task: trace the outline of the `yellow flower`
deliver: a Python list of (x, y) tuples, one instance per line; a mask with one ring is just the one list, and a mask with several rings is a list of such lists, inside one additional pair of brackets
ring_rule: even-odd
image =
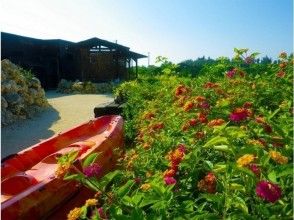
[(147, 179), (148, 178), (152, 176), (153, 175), (151, 171), (147, 171), (146, 174)]
[(280, 164), (284, 164), (288, 163), (288, 158), (284, 156), (280, 153), (275, 151), (270, 151), (269, 153), (271, 158), (276, 162)]
[(246, 154), (244, 155), (237, 160), (237, 162), (238, 166), (243, 167), (241, 166), (245, 166), (251, 163), (255, 158), (255, 156), (251, 154)]
[(56, 177), (59, 178), (63, 178), (66, 173), (67, 173), (70, 168), (71, 165), (69, 163), (67, 164), (58, 164), (58, 166), (55, 172)]
[(152, 186), (148, 183), (144, 183), (146, 184), (142, 184), (140, 188), (141, 189), (145, 191), (149, 190), (151, 187)]
[(98, 203), (99, 202), (95, 199), (90, 199), (86, 200), (86, 201), (85, 205), (88, 206), (96, 206)]
[(81, 208), (73, 208), (75, 209), (71, 210), (67, 216), (67, 219), (70, 220), (75, 220), (79, 218), (81, 214), (82, 210), (81, 212)]

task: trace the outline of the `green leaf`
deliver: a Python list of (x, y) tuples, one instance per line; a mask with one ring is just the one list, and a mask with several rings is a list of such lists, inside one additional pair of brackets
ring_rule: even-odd
[(160, 200), (158, 199), (154, 199), (156, 198), (151, 199), (153, 198), (149, 199), (150, 198), (146, 199), (143, 197), (143, 199), (140, 204), (139, 207), (140, 208), (142, 208), (146, 206), (154, 204)]
[(243, 185), (235, 183), (231, 183), (233, 184), (230, 184), (229, 188), (232, 190), (237, 190), (238, 191), (245, 192), (245, 187)]
[(91, 154), (87, 157), (83, 163), (83, 168), (87, 167), (95, 162), (95, 161), (98, 156), (99, 155), (102, 153), (94, 153), (92, 154)]
[(217, 136), (211, 139), (207, 142), (206, 143), (203, 147), (210, 147), (216, 145), (225, 144), (229, 144), (227, 138), (225, 137)]
[(271, 120), (280, 110), (280, 108), (276, 109), (268, 118), (268, 120)]
[(117, 194), (120, 198), (121, 197), (125, 196), (135, 183), (133, 180), (130, 180), (128, 181), (122, 186), (117, 190)]
[(83, 176), (80, 174), (71, 174), (73, 175), (68, 175), (67, 177), (67, 174), (64, 178), (64, 180), (79, 180), (83, 179)]
[(220, 151), (232, 153), (234, 152), (227, 146), (229, 145), (216, 145), (218, 146), (213, 146), (213, 149)]
[(233, 205), (234, 206), (242, 211), (246, 214), (248, 214), (248, 208), (245, 201), (241, 198), (237, 196), (234, 196), (234, 200)]
[(254, 178), (256, 178), (255, 174), (251, 171), (248, 169), (243, 167), (235, 166), (235, 169), (241, 172), (250, 176)]
[(277, 178), (289, 175), (293, 175), (293, 165), (291, 164), (286, 164), (288, 165), (281, 166), (276, 169), (280, 171), (278, 171), (276, 176)]
[(268, 179), (273, 182), (277, 182), (276, 177), (276, 172), (274, 171), (270, 172), (268, 175)]
[(103, 177), (100, 179), (99, 183), (101, 187), (105, 190), (106, 186), (115, 178), (122, 175), (122, 172), (118, 170), (116, 170), (107, 174)]

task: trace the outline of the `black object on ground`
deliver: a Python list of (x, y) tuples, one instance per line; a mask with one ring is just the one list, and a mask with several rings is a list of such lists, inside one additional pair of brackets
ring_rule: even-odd
[(98, 117), (105, 115), (121, 115), (123, 107), (123, 104), (118, 104), (114, 102), (110, 102), (112, 103), (105, 104), (101, 104), (95, 107), (94, 110), (94, 114), (95, 118)]

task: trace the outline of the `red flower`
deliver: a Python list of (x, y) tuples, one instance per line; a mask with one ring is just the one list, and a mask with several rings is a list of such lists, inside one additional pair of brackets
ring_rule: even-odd
[(175, 95), (176, 96), (178, 96), (187, 94), (189, 90), (186, 86), (182, 85), (180, 85), (176, 88)]
[(203, 87), (207, 89), (210, 88), (215, 88), (219, 86), (217, 83), (209, 82), (206, 83), (206, 85), (205, 83)]
[(183, 131), (187, 131), (189, 128), (189, 124), (184, 124), (181, 129)]
[(206, 100), (207, 99), (203, 96), (196, 96), (195, 98), (197, 102), (202, 102)]
[(216, 178), (214, 174), (210, 172), (203, 178), (203, 179), (199, 181), (197, 185), (199, 190), (202, 191), (210, 193), (215, 193), (216, 191)]
[(243, 108), (247, 108), (245, 109), (250, 108), (251, 108), (253, 104), (252, 102), (246, 102), (243, 104)]
[(285, 76), (285, 72), (284, 71), (280, 71), (275, 75), (280, 78), (284, 78)]
[(208, 121), (206, 115), (203, 113), (198, 113), (198, 120), (202, 123), (207, 123)]
[(196, 132), (195, 136), (197, 139), (201, 139), (204, 138), (205, 134), (203, 131), (200, 131)]
[(278, 200), (280, 199), (281, 195), (281, 188), (276, 184), (274, 184), (268, 181), (261, 181), (257, 184), (256, 188), (256, 192), (257, 196), (258, 196), (263, 199), (269, 202), (274, 203)]
[(164, 128), (164, 124), (161, 122), (158, 123), (154, 124), (151, 126), (152, 131), (153, 130), (159, 130), (163, 128)]
[(192, 126), (193, 126), (197, 125), (197, 121), (198, 123), (197, 119), (190, 119), (189, 121), (189, 125)]
[(263, 124), (263, 128), (266, 133), (272, 133), (272, 128), (269, 124), (265, 123), (267, 124)]

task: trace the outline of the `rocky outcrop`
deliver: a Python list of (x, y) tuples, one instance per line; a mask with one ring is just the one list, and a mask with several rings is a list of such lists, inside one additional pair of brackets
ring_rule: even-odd
[(44, 89), (42, 88), (39, 80), (31, 74), (31, 72), (24, 70), (8, 60), (2, 60), (1, 63), (1, 126), (7, 125), (19, 120), (33, 117), (34, 114), (44, 109), (49, 106), (45, 94)]

